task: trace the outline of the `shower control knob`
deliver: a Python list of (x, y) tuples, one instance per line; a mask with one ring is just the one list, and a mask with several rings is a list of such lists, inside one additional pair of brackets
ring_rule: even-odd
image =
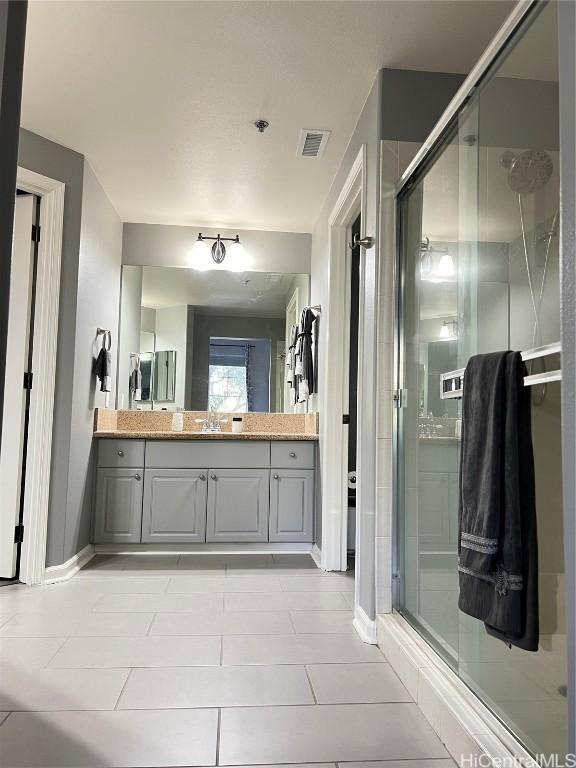
[(296, 453), (294, 452), (290, 452), (290, 457), (295, 458), (296, 458)]
[(141, 475), (139, 474), (135, 474), (134, 477), (137, 481), (141, 480)]
[(123, 457), (124, 455), (124, 451), (120, 450), (117, 451), (118, 456)]

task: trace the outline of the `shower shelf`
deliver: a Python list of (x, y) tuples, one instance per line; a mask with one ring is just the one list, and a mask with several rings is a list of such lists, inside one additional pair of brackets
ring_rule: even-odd
[[(462, 397), (463, 385), (465, 369), (458, 369), (441, 374), (440, 381), (440, 395), (441, 399), (454, 399)], [(521, 354), (524, 361), (539, 359), (561, 353), (561, 343), (558, 341), (523, 351)], [(561, 368), (556, 370), (546, 371), (524, 377), (524, 386), (533, 386), (561, 380), (562, 376)]]

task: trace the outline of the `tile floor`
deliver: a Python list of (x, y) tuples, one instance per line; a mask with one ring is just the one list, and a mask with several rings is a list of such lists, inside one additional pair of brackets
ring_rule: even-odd
[(38, 588), (11, 586), (0, 590), (0, 765), (7, 768), (118, 768), (231, 765), (333, 768), (337, 762), (350, 768), (454, 768), (448, 754), (377, 647), (362, 643), (352, 628), (353, 574), (327, 574), (317, 569), (309, 555), (99, 556), (69, 582)]

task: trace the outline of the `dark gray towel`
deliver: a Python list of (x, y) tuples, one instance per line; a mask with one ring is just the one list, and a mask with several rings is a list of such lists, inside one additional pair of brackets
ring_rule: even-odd
[(522, 386), (525, 369), (519, 352), (500, 352), (471, 357), (464, 378), (462, 417), (462, 440), (460, 464), (459, 525), (459, 573), (460, 589), (459, 606), (462, 611), (483, 621), (489, 634), (526, 650), (538, 650), (538, 562), (531, 420), (530, 388)]

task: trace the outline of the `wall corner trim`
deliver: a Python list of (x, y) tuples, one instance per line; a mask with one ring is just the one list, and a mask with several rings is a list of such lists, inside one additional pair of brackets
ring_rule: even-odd
[(355, 611), (355, 616), (353, 622), (354, 628), (363, 642), (373, 645), (377, 645), (377, 628), (376, 621), (369, 618), (364, 609), (357, 604)]
[(45, 568), (44, 584), (51, 584), (66, 581), (70, 579), (94, 557), (95, 553), (95, 549), (93, 544), (88, 544), (79, 552), (60, 565), (52, 566)]
[(322, 552), (316, 544), (314, 544), (310, 553), (312, 558), (319, 569), (322, 569)]

